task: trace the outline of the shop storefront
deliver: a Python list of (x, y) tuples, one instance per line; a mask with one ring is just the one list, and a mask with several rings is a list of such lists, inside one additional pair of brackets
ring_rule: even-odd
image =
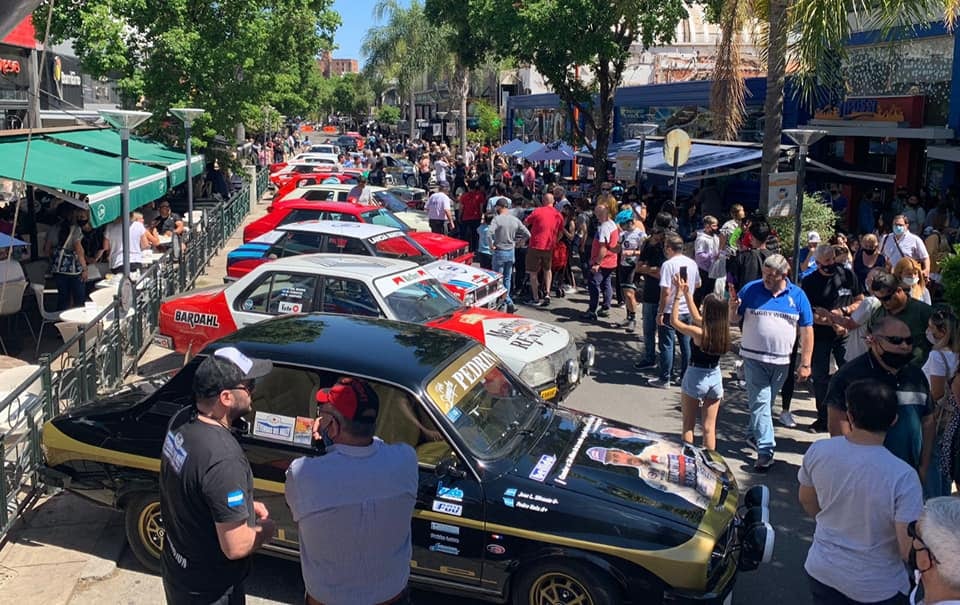
[(26, 121), (26, 115), (29, 105), (29, 80), (28, 76), (29, 50), (0, 43), (0, 130), (8, 130), (22, 128)]

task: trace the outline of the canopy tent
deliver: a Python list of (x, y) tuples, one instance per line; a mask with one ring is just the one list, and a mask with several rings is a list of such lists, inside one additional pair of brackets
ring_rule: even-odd
[(504, 154), (511, 154), (521, 148), (525, 144), (519, 139), (514, 139), (495, 149), (495, 153)]
[(563, 141), (556, 141), (545, 146), (539, 150), (534, 152), (525, 158), (531, 161), (567, 161), (575, 159), (575, 150)]
[(516, 158), (529, 159), (529, 156), (545, 148), (545, 145), (539, 142), (533, 141), (524, 145), (512, 153)]
[[(677, 174), (681, 181), (697, 180), (706, 176), (720, 176), (711, 171), (726, 169), (722, 174), (731, 174), (758, 169), (762, 155), (762, 149), (753, 147), (734, 145), (711, 144), (694, 142), (687, 162), (679, 168)], [(647, 139), (644, 151), (643, 172), (672, 178), (674, 169), (664, 161), (662, 141)], [(641, 143), (638, 138), (611, 146), (607, 158), (613, 162), (618, 154), (633, 152), (639, 153)]]
[[(129, 155), (131, 164), (135, 162), (167, 170), (170, 175), (169, 187), (174, 187), (186, 181), (186, 164), (185, 153), (150, 140), (131, 137), (129, 144)], [(52, 133), (45, 136), (56, 141), (111, 154), (119, 158), (121, 142), (119, 133), (112, 129), (87, 129), (82, 130)], [(195, 177), (203, 173), (205, 158), (201, 155), (193, 155), (192, 160), (192, 175)]]
[[(121, 162), (118, 158), (63, 145), (47, 139), (36, 137), (30, 142), (29, 155), (24, 173), (24, 159), (27, 152), (26, 137), (0, 138), (0, 177), (18, 181), (22, 174), (26, 183), (85, 196), (90, 208), (90, 218), (92, 226), (99, 226), (110, 222), (121, 215)], [(131, 161), (129, 175), (130, 203), (132, 208), (137, 208), (162, 196), (168, 191), (167, 172)]]

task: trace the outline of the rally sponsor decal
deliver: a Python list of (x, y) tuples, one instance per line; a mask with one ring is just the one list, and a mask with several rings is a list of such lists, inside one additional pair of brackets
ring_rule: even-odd
[(550, 510), (548, 505), (558, 505), (558, 499), (524, 491), (516, 488), (507, 488), (504, 493), (502, 500), (505, 505), (511, 508), (517, 508), (527, 510), (534, 512), (546, 512)]
[(429, 535), (430, 539), (438, 542), (442, 542), (452, 544), (459, 544), (461, 540), (457, 537), (438, 533), (432, 531)]
[(429, 547), (430, 551), (434, 552), (438, 552), (451, 555), (458, 556), (460, 553), (459, 549), (454, 547), (443, 544), (434, 544)]
[(174, 322), (188, 325), (190, 328), (201, 327), (207, 327), (220, 328), (219, 317), (214, 314), (205, 313), (176, 309), (174, 315)]
[(430, 527), (430, 531), (441, 532), (458, 536), (460, 535), (460, 530), (459, 526), (435, 522), (431, 522)]
[(391, 239), (405, 235), (402, 231), (397, 231), (395, 232), (390, 232), (377, 235), (371, 237), (367, 239), (368, 243), (374, 244)]
[(488, 544), (486, 547), (486, 551), (494, 555), (502, 555), (506, 553), (506, 548), (499, 544)]
[(278, 313), (300, 313), (302, 310), (302, 304), (300, 303), (286, 302), (282, 301), (278, 303)]
[(573, 447), (569, 453), (561, 470), (554, 481), (565, 486), (567, 477), (571, 469), (575, 459), (583, 445), (588, 435), (594, 430), (595, 426), (599, 426), (602, 421), (599, 417), (589, 416), (586, 421)]
[(419, 268), (404, 273), (382, 278), (375, 280), (376, 287), (384, 297), (408, 285), (413, 284), (428, 278), (429, 274), (424, 270)]
[(462, 505), (443, 501), (441, 500), (434, 500), (432, 504), (432, 511), (455, 516), (462, 516)]
[(514, 351), (535, 351), (538, 355), (553, 352), (567, 345), (569, 341), (569, 334), (565, 329), (543, 322), (519, 317), (517, 318), (505, 318), (487, 319), (483, 321), (485, 344), (495, 350)]
[(288, 442), (293, 442), (295, 432), (297, 428), (297, 419), (292, 417), (262, 412), (256, 412), (254, 422), (253, 431), (253, 435), (273, 440)]
[(556, 456), (548, 455), (542, 455), (541, 457), (528, 476), (532, 480), (540, 482), (544, 482), (550, 471), (555, 464), (557, 459)]
[(439, 498), (456, 502), (462, 502), (464, 494), (461, 488), (450, 486), (445, 486), (441, 480), (438, 484), (436, 495)]
[(489, 370), (497, 365), (498, 360), (495, 355), (488, 351), (476, 350), (461, 357), (447, 368), (429, 384), (428, 391), (443, 413), (448, 414), (465, 394), (486, 375)]

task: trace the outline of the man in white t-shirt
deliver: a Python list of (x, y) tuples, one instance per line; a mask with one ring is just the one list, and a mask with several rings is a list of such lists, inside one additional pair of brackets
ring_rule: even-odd
[(431, 230), (434, 233), (446, 234), (446, 226), (451, 230), (455, 227), (455, 223), (452, 210), (452, 201), (447, 192), (449, 186), (445, 183), (441, 183), (438, 191), (430, 196), (425, 205)]
[[(137, 272), (141, 270), (142, 262), (142, 252), (144, 248), (149, 249), (151, 245), (151, 236), (145, 226), (142, 214), (134, 211), (131, 215), (130, 230), (130, 272)], [(109, 250), (110, 267), (112, 272), (122, 271), (123, 259), (123, 227), (121, 217), (107, 226), (104, 233), (104, 247)]]
[(372, 188), (368, 187), (366, 178), (362, 175), (358, 177), (357, 183), (348, 193), (347, 199), (349, 201), (363, 205), (369, 205), (373, 204), (372, 192)]
[[(659, 378), (647, 382), (648, 386), (659, 388), (670, 388), (676, 342), (679, 337), (681, 352), (681, 376), (685, 372), (690, 360), (691, 350), (691, 337), (677, 333), (670, 323), (668, 315), (674, 300), (678, 293), (673, 285), (674, 276), (681, 275), (694, 291), (701, 284), (697, 263), (683, 254), (683, 240), (678, 235), (671, 233), (664, 238), (664, 251), (667, 259), (660, 268), (660, 296), (657, 315), (658, 332)], [(684, 297), (680, 296), (679, 312), (681, 320), (691, 324), (690, 311)]]
[(814, 605), (822, 605), (845, 602), (870, 603), (905, 602), (910, 586), (905, 565), (912, 545), (907, 526), (920, 516), (923, 503), (922, 490), (917, 472), (883, 446), (887, 431), (897, 419), (898, 403), (896, 392), (886, 383), (864, 379), (851, 383), (845, 392), (846, 414), (852, 428), (846, 435), (815, 442), (807, 449), (799, 474), (799, 500), (806, 513), (816, 518), (816, 528), (804, 567), (808, 575)]
[(438, 185), (442, 186), (447, 185), (447, 172), (449, 165), (444, 157), (440, 156), (435, 162), (434, 165), (435, 175)]
[(893, 233), (885, 235), (881, 242), (881, 252), (885, 258), (890, 272), (898, 261), (905, 257), (912, 258), (920, 263), (925, 276), (929, 277), (930, 269), (930, 258), (924, 242), (921, 238), (909, 231), (910, 222), (903, 214), (895, 216), (892, 223)]

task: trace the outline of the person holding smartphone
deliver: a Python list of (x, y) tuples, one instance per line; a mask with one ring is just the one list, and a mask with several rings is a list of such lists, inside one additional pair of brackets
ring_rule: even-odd
[(411, 520), (418, 490), (418, 464), (415, 450), (406, 443), (387, 444), (374, 436), (380, 404), (377, 394), (367, 381), (341, 376), (333, 386), (317, 392), (318, 414), (313, 427), (313, 437), (323, 455), (298, 458), (291, 463), (286, 474), (285, 497), (299, 531), (301, 567), (306, 590), (305, 605), (409, 604), (407, 588), (412, 553)]

